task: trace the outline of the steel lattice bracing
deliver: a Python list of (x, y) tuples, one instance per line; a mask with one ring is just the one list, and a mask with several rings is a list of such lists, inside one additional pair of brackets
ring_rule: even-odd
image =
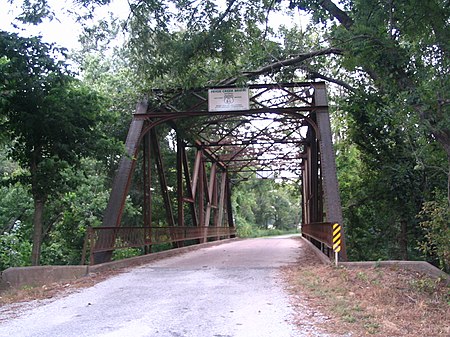
[[(327, 223), (342, 223), (342, 219), (326, 94), (324, 83), (291, 83), (287, 84), (249, 85), (250, 110), (234, 111), (208, 112), (208, 102), (207, 89), (184, 91), (168, 91), (153, 90), (146, 99), (138, 104), (130, 128), (126, 143), (127, 154), (121, 159), (101, 229), (96, 230), (91, 247), (94, 253), (92, 262), (97, 263), (109, 260), (115, 242), (131, 241), (130, 246), (148, 245), (156, 242), (151, 230), (154, 225), (152, 221), (152, 167), (156, 168), (159, 183), (158, 190), (164, 202), (167, 226), (173, 229), (170, 241), (180, 246), (186, 240), (194, 237), (204, 243), (210, 237), (216, 238), (233, 236), (235, 226), (231, 209), (231, 183), (257, 176), (264, 178), (301, 178), (302, 206), (302, 222), (305, 235), (328, 245), (328, 233), (324, 240), (320, 233), (328, 230)], [(126, 226), (121, 224), (122, 213), (138, 159), (142, 168), (144, 216), (143, 226), (150, 229), (142, 235), (148, 240), (117, 238), (119, 231), (111, 232), (114, 228)], [(158, 141), (157, 133), (160, 127), (170, 127), (176, 153), (176, 163), (169, 168), (165, 166)], [(177, 175), (176, 202), (171, 198), (166, 174), (174, 169)], [(185, 211), (189, 211), (190, 229), (185, 226)], [(229, 228), (229, 232), (213, 232), (211, 228)], [(174, 228), (187, 228), (183, 235)], [(345, 242), (341, 255), (345, 259)], [(191, 238), (187, 232), (195, 233)]]

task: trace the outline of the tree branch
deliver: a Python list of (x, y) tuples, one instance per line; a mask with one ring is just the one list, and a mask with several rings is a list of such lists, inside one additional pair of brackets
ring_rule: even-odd
[(236, 1), (237, 0), (232, 0), (229, 4), (225, 11), (222, 14), (218, 19), (214, 25), (212, 26), (211, 30), (213, 31), (217, 29), (217, 28), (225, 18), (231, 11), (232, 6), (233, 6)]
[(356, 89), (351, 86), (347, 83), (341, 80), (326, 76), (319, 73), (313, 70), (312, 70), (305, 66), (301, 66), (300, 68), (309, 74), (311, 78), (319, 78), (329, 82), (334, 83), (352, 92), (356, 92)]
[(245, 71), (241, 72), (238, 76), (226, 79), (219, 82), (218, 85), (230, 85), (235, 83), (238, 79), (243, 77), (248, 79), (255, 78), (261, 75), (269, 74), (279, 70), (284, 67), (290, 66), (294, 66), (304, 61), (318, 56), (329, 55), (333, 54), (342, 55), (342, 50), (337, 48), (329, 48), (321, 50), (295, 55), (297, 56), (287, 59), (278, 61), (261, 67), (255, 70), (251, 71)]
[(348, 30), (353, 26), (353, 21), (351, 17), (345, 12), (340, 9), (330, 0), (323, 0), (319, 2), (319, 5), (327, 11), (335, 18)]
[(275, 3), (275, 0), (272, 0), (268, 8), (266, 13), (265, 24), (265, 29), (263, 37), (263, 40), (265, 40), (267, 33), (269, 24), (268, 26), (268, 24), (270, 11), (272, 10)]

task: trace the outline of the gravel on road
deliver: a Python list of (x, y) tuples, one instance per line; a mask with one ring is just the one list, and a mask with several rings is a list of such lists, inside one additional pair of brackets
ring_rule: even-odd
[(221, 245), (201, 249), (155, 262), (112, 277), (91, 287), (69, 295), (17, 312), (16, 317), (0, 321), (0, 336), (17, 337), (67, 337), (98, 336), (102, 337), (145, 336), (178, 337), (194, 336), (217, 337), (312, 336), (324, 336), (312, 328), (304, 334), (296, 329), (293, 317), (295, 313), (281, 280), (279, 268), (295, 263), (301, 253), (300, 241), (291, 237), (278, 237), (234, 241)]

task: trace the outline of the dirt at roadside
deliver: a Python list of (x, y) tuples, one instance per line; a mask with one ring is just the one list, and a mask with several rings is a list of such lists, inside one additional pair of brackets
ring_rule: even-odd
[(423, 274), (398, 268), (347, 269), (334, 267), (330, 265), (318, 265), (312, 250), (304, 244), (302, 248), (305, 252), (297, 265), (283, 268), (283, 276), (286, 281), (293, 305), (296, 309), (296, 323), (300, 329), (307, 329), (312, 317), (320, 329), (331, 336), (402, 336), (415, 337), (450, 336), (450, 286), (443, 280), (430, 278)]
[(21, 311), (36, 307), (72, 293), (84, 288), (90, 287), (112, 276), (116, 275), (124, 270), (116, 271), (118, 270), (101, 273), (102, 274), (94, 274), (69, 282), (48, 284), (40, 287), (24, 287), (20, 289), (2, 289), (0, 292), (0, 321), (10, 319), (18, 315)]

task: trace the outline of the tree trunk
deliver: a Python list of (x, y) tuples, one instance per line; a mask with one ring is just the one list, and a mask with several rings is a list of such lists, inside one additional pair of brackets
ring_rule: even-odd
[(448, 168), (447, 185), (447, 205), (449, 208), (450, 210), (450, 152), (447, 152)]
[(33, 228), (33, 242), (31, 258), (31, 262), (33, 266), (39, 265), (40, 259), (41, 248), (43, 227), (43, 214), (45, 203), (45, 198), (41, 197), (36, 197), (35, 195), (34, 200), (34, 205)]
[(407, 221), (405, 220), (401, 220), (400, 223), (399, 243), (400, 254), (400, 258), (403, 260), (408, 260), (407, 243)]

